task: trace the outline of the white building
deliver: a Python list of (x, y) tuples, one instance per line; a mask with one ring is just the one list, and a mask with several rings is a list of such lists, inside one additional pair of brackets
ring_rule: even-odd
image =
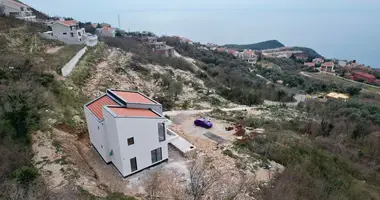
[(125, 177), (149, 167), (168, 160), (168, 142), (172, 136), (167, 129), (167, 120), (163, 116), (162, 105), (146, 96), (138, 92), (115, 90), (107, 90), (105, 94), (85, 105), (84, 108), (91, 143), (99, 153), (106, 163), (113, 163), (123, 177)]
[(74, 20), (57, 20), (50, 25), (51, 31), (49, 31), (42, 33), (42, 37), (43, 36), (49, 39), (54, 39), (59, 40), (68, 44), (85, 44), (88, 46), (94, 46), (98, 43), (98, 39), (96, 35), (91, 35), (90, 33), (86, 33), (84, 28), (80, 28), (78, 22)]
[(13, 0), (0, 0), (0, 5), (3, 9), (4, 7), (4, 14), (7, 16), (15, 17), (24, 20), (31, 21), (35, 21), (36, 19), (36, 17), (33, 13), (30, 6), (27, 5)]

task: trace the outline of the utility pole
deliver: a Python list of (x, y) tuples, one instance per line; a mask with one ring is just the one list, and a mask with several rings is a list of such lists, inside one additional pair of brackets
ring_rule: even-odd
[(120, 14), (118, 14), (118, 28), (121, 29), (120, 20)]

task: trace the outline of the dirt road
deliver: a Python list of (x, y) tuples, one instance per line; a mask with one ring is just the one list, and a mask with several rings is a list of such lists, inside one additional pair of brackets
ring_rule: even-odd
[[(180, 114), (183, 115), (193, 115), (201, 113), (207, 113), (212, 111), (212, 109), (205, 109), (201, 110), (184, 110), (168, 111), (164, 112), (164, 115), (171, 116), (175, 116)], [(301, 102), (305, 101), (306, 97), (307, 96), (300, 94), (298, 94), (294, 96), (294, 100), (295, 98), (296, 102), (287, 102), (289, 103), (278, 102), (265, 100), (264, 103), (264, 105), (274, 106), (275, 105), (280, 105), (284, 104), (288, 106), (297, 106), (299, 102)], [(251, 106), (253, 107), (245, 106), (238, 106), (240, 107), (228, 108), (221, 108), (222, 111), (227, 111), (225, 112), (232, 111), (240, 111), (257, 109), (259, 107), (257, 106)]]

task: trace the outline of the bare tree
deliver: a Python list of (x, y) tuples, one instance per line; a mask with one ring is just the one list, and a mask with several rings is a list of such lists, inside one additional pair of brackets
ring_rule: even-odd
[(150, 178), (146, 180), (146, 184), (145, 190), (147, 194), (147, 197), (145, 197), (149, 200), (153, 200), (158, 199), (158, 195), (160, 191), (160, 187), (161, 183), (159, 173), (157, 172), (153, 172), (155, 173), (151, 174)]
[(221, 177), (221, 173), (213, 167), (208, 159), (208, 158), (198, 156), (192, 161), (189, 167), (189, 171), (190, 179), (189, 183), (186, 189), (186, 193), (187, 193), (195, 200), (200, 200), (212, 187)]

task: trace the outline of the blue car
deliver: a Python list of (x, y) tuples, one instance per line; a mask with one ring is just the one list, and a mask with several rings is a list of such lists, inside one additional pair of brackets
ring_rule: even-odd
[(210, 120), (208, 120), (204, 118), (199, 118), (195, 120), (194, 123), (197, 127), (198, 126), (208, 129), (212, 128), (213, 125)]

